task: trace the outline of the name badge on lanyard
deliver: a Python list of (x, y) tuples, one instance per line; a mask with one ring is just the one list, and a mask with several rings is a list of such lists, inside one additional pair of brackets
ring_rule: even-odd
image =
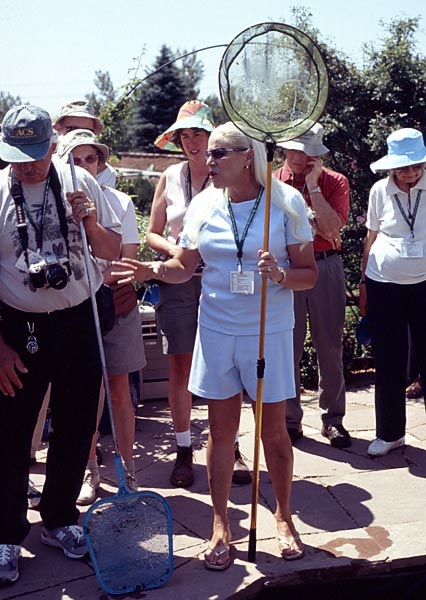
[(254, 294), (254, 271), (230, 271), (230, 292), (249, 295), (250, 294)]
[(242, 266), (243, 250), (243, 246), (249, 229), (258, 208), (264, 188), (260, 186), (259, 192), (246, 224), (240, 240), (237, 226), (230, 199), (229, 200), (228, 190), (225, 190), (224, 195), (227, 201), (229, 214), (230, 216), (232, 229), (237, 250), (237, 271), (230, 271), (230, 292), (249, 295), (250, 294), (254, 294), (254, 271), (244, 271)]
[(417, 195), (413, 211), (411, 211), (411, 199), (410, 190), (408, 190), (408, 215), (405, 211), (397, 194), (394, 194), (394, 197), (402, 216), (409, 227), (410, 231), (410, 239), (401, 243), (400, 250), (400, 256), (403, 258), (423, 258), (423, 243), (415, 240), (414, 227), (422, 191), (423, 190), (419, 189)]
[(423, 258), (423, 244), (419, 241), (411, 240), (407, 242), (402, 242), (401, 247), (401, 251), (400, 255), (404, 258)]

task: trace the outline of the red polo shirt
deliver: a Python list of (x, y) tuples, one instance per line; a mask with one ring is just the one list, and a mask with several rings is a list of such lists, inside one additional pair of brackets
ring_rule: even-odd
[[(325, 199), (338, 214), (343, 225), (346, 224), (349, 210), (349, 184), (347, 178), (343, 175), (327, 168), (323, 167), (318, 182), (320, 188)], [(293, 186), (293, 176), (288, 166), (286, 161), (282, 167), (273, 173), (273, 176), (279, 180)], [(325, 251), (332, 248), (331, 244), (326, 240), (317, 234), (314, 238), (314, 251), (319, 252)], [(304, 185), (304, 189), (294, 186), (302, 193), (308, 205), (312, 207), (310, 195)]]

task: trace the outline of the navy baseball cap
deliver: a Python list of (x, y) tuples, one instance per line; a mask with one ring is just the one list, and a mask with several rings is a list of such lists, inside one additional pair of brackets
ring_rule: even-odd
[(51, 143), (51, 139), (54, 133), (50, 116), (47, 111), (36, 106), (28, 105), (20, 105), (10, 109), (5, 115), (2, 124), (2, 136), (0, 142), (0, 158), (10, 163), (29, 162), (42, 159), (47, 153)]

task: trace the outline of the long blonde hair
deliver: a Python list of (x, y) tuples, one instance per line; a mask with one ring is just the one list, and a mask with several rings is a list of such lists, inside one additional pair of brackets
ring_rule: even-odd
[[(228, 122), (215, 128), (210, 136), (210, 141), (218, 138), (227, 142), (234, 147), (252, 148), (253, 154), (253, 174), (257, 183), (266, 188), (267, 180), (267, 161), (265, 144), (251, 138), (245, 134), (232, 122)], [(197, 202), (197, 211), (189, 209), (185, 218), (185, 226), (181, 238), (185, 237), (187, 247), (196, 247), (198, 243), (198, 235), (202, 224), (207, 220), (214, 209), (217, 200), (211, 197), (210, 201)], [(299, 212), (292, 206), (290, 198), (294, 198), (295, 189), (291, 188), (291, 197), (287, 185), (272, 177), (271, 186), (271, 202), (283, 210), (296, 224), (296, 231), (302, 223), (302, 218)], [(311, 216), (310, 211), (303, 198), (308, 217)], [(302, 235), (301, 241), (307, 241)]]

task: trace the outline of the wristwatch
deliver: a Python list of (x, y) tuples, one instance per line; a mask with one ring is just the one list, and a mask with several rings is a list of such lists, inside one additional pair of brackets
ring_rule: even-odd
[(318, 186), (317, 186), (311, 190), (308, 190), (309, 195), (310, 194), (317, 193), (322, 193), (321, 188)]

